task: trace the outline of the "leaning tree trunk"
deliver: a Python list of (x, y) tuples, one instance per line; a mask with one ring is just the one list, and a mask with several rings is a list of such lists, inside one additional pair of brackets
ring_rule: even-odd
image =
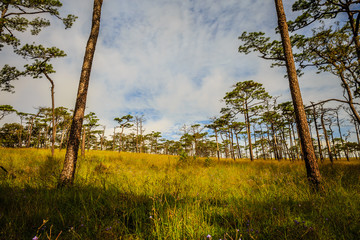
[(278, 24), (282, 40), (282, 43), (285, 56), (287, 70), (289, 81), (290, 90), (294, 107), (297, 125), (298, 125), (300, 141), (305, 162), (307, 172), (307, 176), (311, 186), (314, 190), (318, 190), (320, 186), (321, 181), (321, 177), (316, 158), (312, 141), (310, 134), (303, 103), (299, 85), (291, 46), (287, 23), (282, 0), (275, 0), (275, 4), (278, 18)]
[(99, 32), (100, 25), (101, 9), (103, 0), (94, 0), (92, 22), (91, 32), (87, 44), (83, 64), (80, 79), (76, 103), (74, 111), (73, 119), (71, 127), (67, 150), (64, 162), (64, 166), (59, 179), (58, 187), (62, 187), (72, 185), (74, 181), (79, 144), (83, 121), (86, 104), (86, 100), (92, 64), (95, 51), (96, 44)]

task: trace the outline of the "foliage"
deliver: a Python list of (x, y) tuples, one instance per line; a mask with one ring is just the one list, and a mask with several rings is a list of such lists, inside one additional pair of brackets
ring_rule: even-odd
[(15, 112), (17, 111), (10, 105), (0, 105), (0, 120), (5, 117), (5, 116)]
[[(52, 69), (51, 65), (47, 67), (44, 59), (53, 58), (44, 52), (52, 52), (57, 51), (57, 56), (64, 55), (64, 53), (55, 48), (50, 48), (46, 49), (40, 45), (32, 44), (26, 44), (20, 49), (21, 42), (19, 36), (19, 32), (25, 32), (29, 30), (32, 35), (38, 35), (42, 29), (50, 25), (50, 20), (41, 16), (51, 16), (59, 19), (63, 22), (66, 29), (71, 27), (77, 17), (70, 14), (66, 17), (60, 15), (59, 10), (62, 6), (61, 2), (57, 0), (7, 0), (0, 3), (1, 16), (0, 21), (0, 52), (5, 45), (12, 46), (16, 54), (25, 55), (24, 50), (29, 51), (25, 54), (29, 54), (31, 58), (35, 59), (34, 63), (25, 66), (26, 70), (19, 70), (15, 67), (10, 66), (6, 64), (0, 71), (0, 88), (2, 91), (13, 92), (13, 86), (10, 81), (16, 80), (20, 77), (27, 74), (34, 75), (34, 70), (36, 71), (35, 76), (39, 76), (39, 68), (46, 69), (49, 74)], [(40, 61), (41, 58), (44, 62)]]

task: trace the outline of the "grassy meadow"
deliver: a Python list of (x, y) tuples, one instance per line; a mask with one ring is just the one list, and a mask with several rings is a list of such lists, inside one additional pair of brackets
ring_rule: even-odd
[(303, 162), (257, 160), (253, 161), (224, 159), (219, 162), (215, 159), (189, 158), (174, 156), (94, 151), (86, 152), (86, 158), (79, 158), (75, 184), (72, 188), (56, 189), (56, 183), (62, 167), (65, 151), (57, 152), (54, 158), (50, 158), (50, 150), (22, 149), (0, 149), (0, 165), (7, 169), (8, 173), (0, 169), (0, 239), (215, 239), (242, 240), (261, 239), (360, 239), (360, 161), (356, 160), (349, 161), (339, 160), (332, 165), (328, 162), (321, 165), (324, 187), (324, 192), (314, 194), (309, 189)]

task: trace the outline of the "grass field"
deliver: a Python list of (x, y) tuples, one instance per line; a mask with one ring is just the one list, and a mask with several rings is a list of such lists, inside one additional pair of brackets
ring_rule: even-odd
[(0, 165), (8, 170), (8, 175), (0, 169), (0, 239), (90, 239), (226, 239), (230, 240), (269, 239), (360, 239), (360, 164), (359, 160), (345, 161), (336, 161), (333, 166), (327, 163), (321, 165), (324, 187), (324, 192), (312, 194), (307, 183), (304, 163), (300, 161), (293, 163), (288, 161), (236, 160), (226, 160), (182, 158), (171, 156), (93, 151), (87, 152), (85, 159), (79, 159), (74, 188), (59, 190), (55, 188), (64, 157), (65, 151), (57, 152), (55, 158), (50, 158), (50, 150), (20, 149), (0, 149)]

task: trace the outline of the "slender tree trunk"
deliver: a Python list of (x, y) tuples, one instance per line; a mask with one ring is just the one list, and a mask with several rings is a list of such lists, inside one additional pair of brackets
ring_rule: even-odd
[(105, 130), (106, 126), (104, 126), (104, 128), (101, 139), (101, 150), (103, 150), (103, 145)]
[(271, 161), (273, 158), (273, 157), (272, 153), (271, 148), (273, 145), (271, 140), (270, 139), (270, 128), (267, 124), (267, 134), (268, 146), (268, 150)]
[(46, 72), (43, 72), (46, 77), (51, 84), (51, 91), (52, 109), (52, 134), (51, 145), (52, 143), (51, 149), (52, 157), (54, 157), (55, 142), (56, 134), (55, 114), (55, 108), (54, 91), (54, 83), (53, 81)]
[(93, 59), (100, 26), (101, 9), (103, 0), (94, 0), (92, 23), (91, 32), (87, 44), (82, 68), (78, 91), (77, 97), (70, 134), (69, 141), (68, 140), (67, 150), (64, 162), (64, 166), (59, 179), (58, 187), (62, 187), (72, 185), (74, 181), (78, 151), (80, 138), (84, 115), (86, 104), (86, 100), (90, 76)]
[(288, 129), (290, 141), (290, 146), (291, 160), (294, 161), (295, 161), (295, 158), (293, 150), (293, 143), (291, 129), (292, 122), (291, 124), (289, 120), (289, 127)]
[(283, 141), (283, 144), (285, 148), (284, 152), (285, 156), (286, 154), (285, 159), (288, 158), (289, 158), (290, 162), (292, 160), (291, 157), (290, 149), (289, 148), (286, 142), (285, 133), (285, 126), (283, 126), (283, 128), (281, 132)]
[[(334, 141), (333, 131), (331, 127), (332, 124), (330, 122), (329, 126), (331, 139), (333, 146), (335, 160), (338, 160), (338, 153), (336, 149), (335, 140)], [(339, 155), (339, 158), (341, 158), (341, 155)]]
[(41, 148), (40, 147), (41, 137), (41, 129), (39, 129), (38, 138), (37, 145), (37, 149)]
[(251, 140), (250, 122), (250, 121), (248, 113), (248, 107), (246, 101), (245, 103), (246, 110), (245, 115), (245, 120), (247, 132), (249, 147), (250, 160), (254, 162), (253, 151)]
[(21, 120), (20, 127), (19, 136), (19, 140), (18, 144), (21, 149), (22, 146), (22, 133), (23, 129), (22, 122)]
[(215, 135), (217, 148), (217, 156), (219, 162), (220, 160), (220, 152), (219, 148), (218, 137), (216, 128), (213, 130), (215, 131)]
[(273, 135), (273, 143), (274, 153), (275, 159), (280, 161), (280, 156), (279, 149), (277, 141), (277, 138), (273, 123), (271, 123), (271, 128)]
[(31, 118), (31, 122), (28, 136), (28, 139), (26, 147), (29, 148), (31, 143), (31, 138), (33, 126), (34, 118)]
[(324, 161), (322, 152), (322, 148), (320, 139), (318, 127), (316, 119), (317, 119), (316, 116), (316, 110), (314, 105), (312, 102), (313, 110), (313, 116), (315, 127), (316, 132), (317, 136), (318, 147), (319, 149), (319, 154), (321, 162), (323, 162)]
[(341, 141), (342, 147), (343, 149), (344, 147), (344, 153), (347, 160), (348, 161), (350, 161), (348, 151), (349, 153), (347, 145), (345, 145), (344, 140), (342, 136), (342, 134), (340, 124), (339, 115), (338, 110), (334, 113), (336, 113), (336, 117), (338, 129)]
[(236, 159), (234, 147), (234, 140), (233, 135), (233, 131), (229, 126), (229, 132), (230, 148), (233, 160), (235, 161)]
[[(294, 140), (294, 144), (296, 152), (296, 159), (299, 160), (300, 158), (299, 149), (297, 145), (297, 141), (298, 142), (296, 138), (295, 132), (293, 124), (291, 124), (291, 129)], [(295, 124), (296, 126), (296, 123)]]
[(259, 159), (258, 152), (258, 148), (256, 142), (257, 142), (256, 133), (255, 125), (253, 125), (254, 136), (254, 140), (255, 146), (254, 145), (255, 151), (256, 159)]
[(326, 145), (327, 145), (328, 155), (331, 163), (333, 163), (333, 158), (332, 154), (329, 140), (326, 128), (325, 129), (324, 116), (324, 111), (321, 115), (321, 122), (324, 134)]
[(113, 151), (115, 151), (115, 146), (116, 132), (115, 134), (116, 127), (114, 127), (113, 138)]
[(62, 149), (63, 141), (65, 137), (67, 130), (67, 128), (64, 128), (66, 129), (62, 132), (59, 146), (59, 151), (63, 150)]
[(240, 160), (242, 158), (240, 146), (239, 141), (238, 133), (235, 133), (235, 136), (237, 144), (238, 154)]
[(360, 145), (360, 140), (359, 131), (358, 124), (356, 120), (354, 120), (354, 123), (356, 135), (358, 144)]
[(84, 126), (83, 127), (82, 135), (81, 148), (81, 155), (84, 159), (85, 155), (85, 150), (86, 134), (86, 130)]
[(320, 185), (321, 181), (321, 176), (316, 159), (314, 150), (308, 126), (305, 112), (297, 76), (288, 30), (288, 28), (282, 0), (275, 0), (275, 3), (278, 19), (279, 30), (281, 35), (283, 47), (285, 55), (287, 70), (289, 81), (290, 90), (292, 97), (295, 112), (296, 120), (298, 126), (301, 145), (306, 167), (307, 173), (307, 177), (310, 182), (311, 186), (314, 190), (319, 190)]
[(123, 145), (122, 141), (122, 137), (124, 129), (123, 127), (122, 130), (120, 134), (119, 135), (119, 152), (118, 150), (119, 154), (122, 150), (122, 143)]
[(261, 146), (263, 155), (263, 159), (266, 159), (266, 155), (264, 145), (264, 136), (263, 138), (264, 133), (262, 129), (262, 127), (260, 123), (261, 138), (260, 142), (261, 140)]
[(44, 147), (46, 150), (48, 146), (47, 145), (49, 136), (48, 131), (49, 133), (49, 125), (46, 124), (46, 131), (44, 133)]

